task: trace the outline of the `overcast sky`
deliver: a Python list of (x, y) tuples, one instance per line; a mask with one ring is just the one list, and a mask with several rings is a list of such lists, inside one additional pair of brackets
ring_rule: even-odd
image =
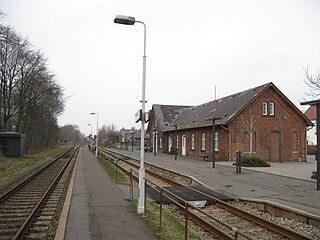
[(197, 105), (213, 100), (215, 96), (215, 85), (217, 98), (222, 97), (267, 83), (272, 82), (301, 110), (300, 102), (311, 99), (306, 96), (308, 89), (304, 83), (304, 68), (309, 67), (310, 72), (315, 74), (320, 66), (320, 0), (201, 0), (197, 1), (181, 0), (52, 0), (0, 0), (0, 9), (8, 15), (3, 22), (14, 27), (17, 33), (31, 42), (36, 49), (40, 49), (48, 60), (50, 70), (56, 74), (56, 79), (64, 88), (67, 99), (65, 111), (59, 119), (59, 125), (70, 124), (78, 125), (83, 133), (88, 134), (90, 130), (88, 123), (93, 124), (93, 134), (96, 128), (96, 117), (88, 113), (99, 112), (99, 126), (113, 124), (120, 128), (140, 127), (134, 121), (134, 115), (141, 107), (142, 83), (143, 26), (137, 23), (132, 26), (119, 25), (113, 22), (116, 15), (129, 15), (147, 24), (147, 61), (146, 110), (151, 109), (152, 104)]

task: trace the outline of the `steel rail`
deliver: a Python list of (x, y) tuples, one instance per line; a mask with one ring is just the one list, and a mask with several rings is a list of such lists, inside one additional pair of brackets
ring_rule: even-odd
[(217, 206), (220, 206), (227, 210), (250, 221), (252, 221), (262, 226), (280, 234), (281, 235), (286, 237), (290, 239), (307, 240), (311, 240), (313, 239), (305, 235), (292, 230), (283, 226), (279, 225), (275, 223), (262, 218), (256, 215), (251, 214), (241, 209), (232, 206), (226, 203), (219, 200), (216, 202)]
[[(235, 238), (231, 236), (219, 228), (213, 225), (199, 216), (194, 213), (193, 213), (188, 210), (188, 206), (194, 207), (184, 199), (169, 191), (167, 189), (161, 188), (159, 192), (163, 191), (167, 193), (168, 195), (164, 194), (168, 198), (173, 202), (174, 202), (177, 207), (182, 210), (187, 211), (187, 216), (191, 216), (191, 219), (194, 221), (207, 231), (214, 235), (215, 236), (219, 237), (219, 239), (227, 240), (231, 240)], [(186, 206), (184, 206), (171, 197), (167, 196), (170, 195), (179, 200), (184, 202)], [(186, 222), (188, 218), (189, 217), (186, 217)]]
[[(146, 173), (148, 173), (150, 175), (160, 179), (161, 180), (171, 185), (176, 186), (183, 186), (183, 185), (175, 181), (158, 174), (151, 171), (147, 169), (145, 169)], [(130, 162), (128, 158), (127, 157), (124, 159), (119, 158), (117, 155), (120, 155), (121, 157), (121, 154), (117, 154), (112, 152), (114, 154), (110, 154), (109, 150), (101, 149), (100, 147), (99, 151), (101, 151), (110, 155), (116, 156), (118, 159), (113, 161), (122, 161), (131, 166), (137, 169), (139, 169), (140, 166), (133, 164), (135, 163)], [(162, 168), (162, 170), (167, 170), (163, 168)], [(154, 166), (152, 165), (148, 164), (151, 166)]]
[[(178, 208), (182, 210), (186, 210), (188, 215), (191, 219), (213, 235), (219, 237), (219, 239), (228, 240), (234, 239), (234, 238), (217, 227), (213, 225), (199, 216), (187, 210), (187, 205), (192, 206), (184, 199), (173, 193), (168, 190), (161, 187), (149, 180), (147, 180), (147, 185), (151, 187), (154, 185), (153, 189), (154, 189), (160, 193), (160, 191), (164, 191), (168, 194), (164, 194), (165, 196), (178, 206)], [(149, 174), (162, 180), (173, 185), (183, 186), (183, 185), (153, 172), (145, 170)], [(128, 160), (123, 160), (125, 163), (138, 169), (140, 167), (128, 161)], [(185, 206), (182, 205), (174, 199), (179, 199), (180, 201), (185, 202)], [(128, 173), (128, 171), (120, 166), (116, 164), (114, 164), (118, 167), (124, 170), (124, 172)], [(110, 153), (105, 150), (102, 150), (102, 152), (107, 153), (111, 155)], [(118, 158), (116, 162), (122, 159)], [(169, 195), (173, 196), (174, 198), (170, 197)], [(114, 156), (117, 154), (111, 154)], [(233, 229), (229, 227), (231, 231)], [(136, 181), (138, 180), (137, 178)]]
[[(131, 174), (132, 173), (128, 171), (124, 168), (117, 164), (116, 165), (117, 161), (123, 160), (121, 159), (117, 158), (119, 159), (108, 159), (109, 162), (113, 165), (120, 169), (124, 174), (130, 177), (130, 176), (133, 177), (136, 182), (138, 181), (138, 178), (135, 176)], [(101, 150), (99, 147), (99, 151), (102, 151), (104, 153), (108, 153), (104, 150)], [(109, 157), (105, 155), (100, 153), (103, 156), (109, 158)]]
[(297, 232), (290, 229), (277, 224), (261, 217), (247, 212), (239, 208), (233, 206), (219, 199), (205, 193), (196, 189), (188, 187), (189, 186), (182, 186), (188, 189), (196, 192), (212, 199), (216, 201), (216, 205), (224, 209), (248, 220), (254, 222), (279, 234), (289, 238), (291, 239), (312, 240), (312, 238)]
[[(183, 185), (175, 181), (158, 174), (151, 171), (147, 169), (145, 169), (146, 173), (148, 173), (150, 175), (160, 179), (161, 180), (171, 185), (176, 186), (183, 186)], [(140, 167), (132, 163), (127, 160), (122, 160), (129, 165), (134, 167), (138, 169)]]
[[(291, 239), (312, 240), (312, 238), (285, 227), (277, 224), (268, 220), (264, 219), (260, 216), (254, 215), (243, 210), (235, 207), (227, 203), (222, 201), (219, 199), (209, 195), (203, 192), (175, 182), (176, 185), (182, 186), (188, 189), (199, 193), (211, 198), (212, 199), (216, 201), (216, 205), (225, 209), (226, 210), (231, 212), (237, 215), (255, 223), (272, 231), (276, 232), (281, 235)], [(158, 177), (156, 176), (161, 176), (161, 178), (165, 178), (162, 176), (152, 172), (153, 176)], [(121, 156), (123, 154), (119, 153), (114, 153)], [(133, 160), (139, 161), (138, 160), (133, 158)], [(162, 169), (167, 170), (165, 169), (160, 167), (160, 169)], [(173, 171), (169, 170), (167, 171), (171, 172)], [(157, 166), (152, 165), (152, 166), (157, 167)]]
[[(148, 166), (152, 168), (152, 167), (156, 167), (156, 168), (161, 170), (167, 172), (174, 174), (180, 177), (187, 178), (188, 178), (191, 184), (193, 180), (187, 176), (183, 174), (176, 172), (172, 170), (157, 166), (153, 165), (149, 163), (145, 162), (145, 166)], [(140, 162), (140, 160), (128, 155), (117, 152), (110, 149), (101, 149), (102, 151), (106, 151), (110, 154), (111, 153), (118, 157), (119, 156), (125, 157), (128, 160), (132, 160), (138, 162)]]
[(55, 163), (56, 161), (60, 159), (66, 155), (75, 148), (75, 146), (71, 148), (59, 155), (57, 158), (50, 162), (45, 165), (35, 173), (8, 190), (4, 193), (0, 195), (0, 203), (1, 203), (7, 199), (9, 197), (15, 192), (22, 188), (24, 186), (31, 181), (45, 170)]
[(29, 215), (27, 219), (24, 222), (13, 238), (13, 240), (23, 239), (29, 227), (36, 217), (41, 208), (45, 202), (47, 198), (57, 184), (61, 178), (66, 169), (76, 154), (78, 154), (79, 150), (79, 145), (71, 149), (74, 150), (72, 154), (57, 175), (47, 190)]

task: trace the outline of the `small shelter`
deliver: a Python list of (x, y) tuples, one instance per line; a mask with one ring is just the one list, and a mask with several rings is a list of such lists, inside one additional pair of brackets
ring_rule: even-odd
[(0, 154), (2, 155), (11, 157), (12, 156), (24, 156), (25, 140), (26, 135), (21, 133), (13, 132), (0, 132)]

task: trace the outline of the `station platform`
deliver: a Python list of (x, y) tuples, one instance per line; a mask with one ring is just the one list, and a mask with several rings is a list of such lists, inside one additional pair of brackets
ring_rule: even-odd
[(64, 209), (65, 220), (66, 224), (59, 224), (58, 233), (56, 239), (74, 240), (107, 239), (113, 240), (120, 239), (130, 239), (134, 240), (139, 239), (157, 239), (154, 233), (148, 227), (142, 218), (137, 212), (117, 185), (105, 171), (95, 157), (93, 153), (89, 152), (87, 147), (83, 146), (80, 150), (76, 167), (74, 181), (72, 189), (69, 189), (71, 197), (70, 203)]
[[(309, 157), (307, 162), (285, 162), (281, 163), (273, 162), (270, 163), (271, 167), (258, 167), (254, 168), (242, 167), (241, 173), (236, 173), (236, 168), (232, 162), (216, 162), (214, 169), (211, 163), (198, 158), (179, 155), (175, 161), (175, 155), (161, 154), (157, 153), (155, 157), (153, 153), (145, 152), (145, 162), (153, 164), (168, 169), (177, 171), (181, 173), (192, 177), (204, 185), (210, 188), (228, 193), (235, 197), (240, 198), (258, 199), (272, 202), (312, 214), (320, 216), (320, 191), (316, 191), (316, 180), (311, 179), (311, 172), (316, 168), (314, 157)], [(130, 151), (118, 150), (120, 152), (139, 159), (140, 157), (140, 151)]]

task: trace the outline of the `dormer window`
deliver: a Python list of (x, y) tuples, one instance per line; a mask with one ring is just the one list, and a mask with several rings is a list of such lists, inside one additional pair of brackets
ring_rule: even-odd
[(263, 111), (262, 112), (265, 117), (268, 113), (268, 103), (267, 102), (263, 102), (263, 110), (262, 108)]

